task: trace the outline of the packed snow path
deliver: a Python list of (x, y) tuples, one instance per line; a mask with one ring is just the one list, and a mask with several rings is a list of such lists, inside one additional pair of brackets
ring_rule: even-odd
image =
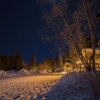
[[(0, 100), (100, 100), (100, 72), (92, 73), (94, 72), (78, 72), (80, 73), (75, 72), (73, 73), (65, 74), (62, 78), (62, 75), (58, 75), (54, 74), (50, 75), (42, 75), (26, 76), (22, 76), (14, 78), (15, 77), (11, 78), (0, 80)], [(57, 81), (58, 80), (60, 81)]]
[(33, 76), (25, 76), (13, 78), (11, 78), (0, 80), (0, 100), (37, 100), (34, 98), (38, 98), (37, 97), (44, 94), (50, 90), (50, 89), (62, 75), (37, 75)]

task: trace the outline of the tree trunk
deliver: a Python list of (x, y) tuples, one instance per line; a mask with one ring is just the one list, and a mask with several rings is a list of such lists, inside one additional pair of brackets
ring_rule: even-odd
[(91, 63), (92, 71), (95, 71), (96, 70), (95, 65), (95, 55), (96, 41), (96, 36), (94, 24), (93, 19), (91, 12), (91, 10), (89, 6), (89, 3), (88, 5), (86, 1), (88, 0), (83, 0), (83, 4), (86, 16), (87, 16), (88, 23), (90, 31), (91, 37), (92, 50), (93, 54), (93, 58)]

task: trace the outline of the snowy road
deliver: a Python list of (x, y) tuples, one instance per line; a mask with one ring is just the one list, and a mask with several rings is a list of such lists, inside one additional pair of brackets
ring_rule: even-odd
[(3, 79), (5, 80), (0, 80), (0, 100), (37, 100), (34, 98), (37, 98), (37, 96), (44, 94), (50, 90), (50, 89), (57, 81), (62, 75), (37, 75), (33, 76), (26, 76), (13, 78)]

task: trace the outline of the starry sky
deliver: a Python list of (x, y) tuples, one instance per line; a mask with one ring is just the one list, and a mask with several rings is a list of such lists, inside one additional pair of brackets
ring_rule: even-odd
[(53, 47), (49, 45), (42, 40), (41, 39), (40, 33), (38, 31), (43, 25), (43, 21), (42, 23), (40, 16), (41, 18), (41, 12), (38, 2), (37, 4), (37, 0), (0, 0), (0, 53), (3, 54), (12, 54), (18, 51), (22, 54), (22, 56), (27, 64), (28, 62), (30, 57), (33, 53), (37, 58), (39, 62), (53, 53), (49, 50)]

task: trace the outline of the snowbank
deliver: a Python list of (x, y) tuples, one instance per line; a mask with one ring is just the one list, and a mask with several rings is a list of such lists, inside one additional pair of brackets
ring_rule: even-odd
[[(63, 76), (59, 81), (45, 96), (46, 100), (100, 100), (100, 84), (99, 86), (100, 82), (100, 75), (98, 79), (97, 77), (99, 76), (95, 76), (95, 75), (91, 73), (82, 72), (80, 73), (70, 73)], [(98, 87), (97, 85), (96, 83), (98, 83)], [(98, 92), (98, 93), (95, 92), (99, 91)]]
[(0, 70), (0, 79), (7, 77), (7, 72), (2, 70)]
[(30, 74), (28, 70), (24, 69), (20, 69), (22, 70), (18, 71), (18, 74), (25, 75), (29, 75)]
[(7, 77), (6, 78), (16, 77), (19, 76), (18, 72), (15, 70), (9, 70), (11, 71), (7, 71)]
[(25, 69), (22, 69), (18, 71), (15, 70), (7, 71), (0, 70), (0, 79), (8, 78), (21, 76), (30, 75), (38, 74), (38, 73), (31, 71), (29, 71)]

